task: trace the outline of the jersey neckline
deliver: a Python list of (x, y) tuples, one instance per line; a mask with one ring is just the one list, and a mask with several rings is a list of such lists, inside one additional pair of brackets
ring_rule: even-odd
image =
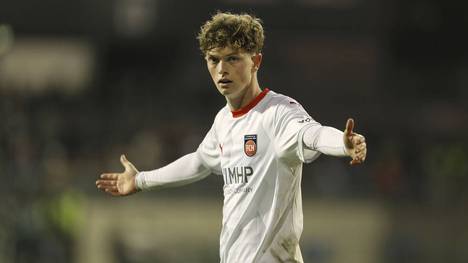
[(237, 110), (231, 111), (232, 115), (232, 117), (237, 118), (242, 116), (246, 114), (247, 113), (261, 101), (270, 90), (267, 88), (265, 88), (258, 96), (253, 99), (250, 103), (243, 107)]

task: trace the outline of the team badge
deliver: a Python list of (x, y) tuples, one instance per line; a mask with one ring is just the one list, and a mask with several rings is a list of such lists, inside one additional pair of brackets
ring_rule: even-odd
[(251, 157), (256, 154), (257, 148), (257, 135), (255, 134), (253, 135), (245, 135), (244, 138), (244, 151), (247, 156)]

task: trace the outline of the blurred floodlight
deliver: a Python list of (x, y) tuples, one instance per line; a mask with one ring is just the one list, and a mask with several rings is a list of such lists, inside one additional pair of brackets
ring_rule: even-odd
[(155, 26), (157, 6), (156, 4), (156, 0), (117, 0), (115, 7), (115, 17), (114, 24), (116, 32), (120, 35), (127, 37), (143, 37), (151, 32)]
[(13, 35), (13, 30), (11, 26), (6, 24), (0, 24), (0, 56), (7, 53), (11, 48), (13, 45), (14, 36)]
[(78, 92), (89, 86), (93, 78), (95, 60), (94, 47), (87, 41), (83, 39), (69, 39), (53, 38), (49, 39), (41, 38), (16, 38), (14, 47), (6, 54), (2, 58), (0, 65), (0, 89), (5, 90), (15, 90), (33, 94), (42, 92), (53, 89), (63, 93), (73, 94)]

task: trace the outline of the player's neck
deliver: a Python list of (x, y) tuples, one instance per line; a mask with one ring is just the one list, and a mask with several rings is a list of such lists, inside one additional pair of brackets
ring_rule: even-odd
[(246, 106), (247, 105), (258, 96), (261, 92), (258, 82), (255, 78), (252, 82), (252, 84), (244, 89), (238, 96), (230, 98), (226, 97), (227, 102), (232, 112), (240, 109)]

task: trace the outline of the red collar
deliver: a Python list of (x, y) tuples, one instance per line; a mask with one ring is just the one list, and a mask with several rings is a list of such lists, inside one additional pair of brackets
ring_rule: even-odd
[(235, 118), (240, 117), (247, 113), (261, 101), (270, 90), (267, 88), (266, 87), (263, 91), (248, 104), (245, 106), (237, 110), (233, 111), (231, 111), (233, 117)]

